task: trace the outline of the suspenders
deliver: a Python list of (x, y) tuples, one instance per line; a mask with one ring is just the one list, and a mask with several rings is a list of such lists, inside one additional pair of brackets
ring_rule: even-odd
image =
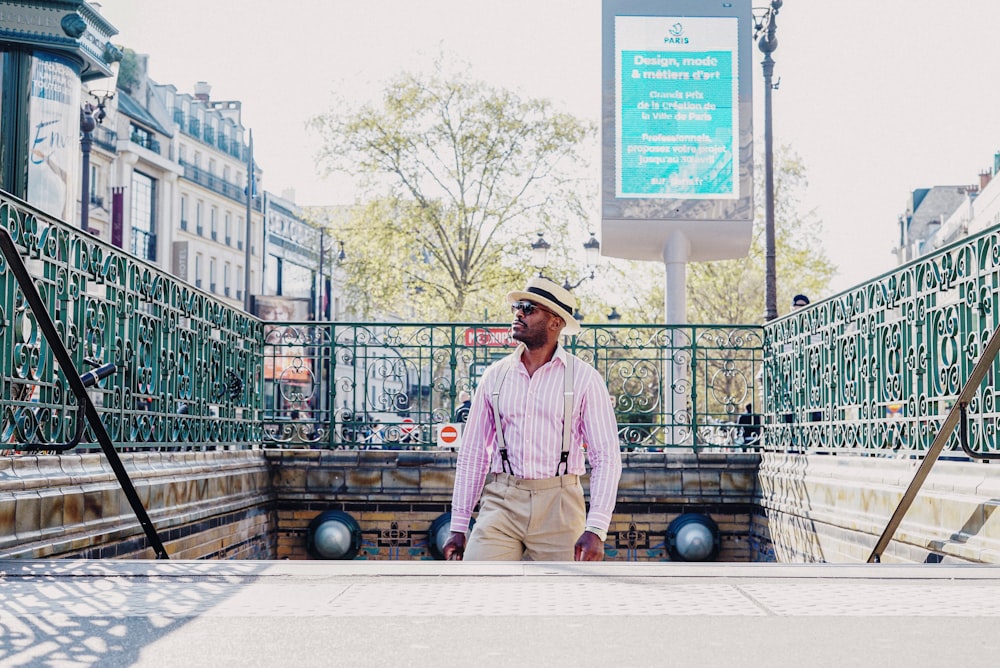
[[(572, 422), (571, 418), (574, 400), (574, 356), (567, 352), (565, 357), (564, 380), (564, 411), (562, 449), (555, 475), (560, 476), (568, 473), (568, 457), (571, 439)], [(510, 462), (501, 424), (501, 419), (498, 405), (501, 388), (511, 367), (517, 363), (523, 350), (523, 343), (508, 359), (503, 366), (499, 381), (491, 394), (496, 434), (501, 460), (502, 471), (514, 475), (513, 468)]]

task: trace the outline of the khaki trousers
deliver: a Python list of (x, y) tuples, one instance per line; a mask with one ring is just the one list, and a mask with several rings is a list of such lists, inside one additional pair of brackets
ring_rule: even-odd
[(480, 510), (470, 535), (463, 559), (469, 561), (574, 561), (574, 545), (585, 529), (586, 512), (582, 485), (577, 475), (567, 475), (538, 480), (525, 480), (503, 473), (489, 473), (480, 502)]

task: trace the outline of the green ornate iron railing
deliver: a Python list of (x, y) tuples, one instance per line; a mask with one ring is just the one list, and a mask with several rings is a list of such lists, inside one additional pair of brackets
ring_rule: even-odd
[[(161, 270), (6, 195), (0, 201), (0, 224), (9, 232), (27, 266), (49, 314), (80, 372), (90, 369), (87, 359), (114, 363), (118, 370), (89, 391), (114, 444), (123, 448), (176, 448), (193, 449), (243, 446), (261, 443), (262, 434), (259, 410), (263, 328), (259, 321), (227, 306)], [(76, 401), (6, 262), (0, 268), (0, 379), (4, 401), (0, 423), (0, 449), (35, 451), (70, 440), (77, 427)], [(93, 433), (87, 428), (81, 447), (96, 447)]]
[[(262, 323), (151, 265), (5, 195), (0, 200), (0, 223), (10, 232), (79, 370), (87, 370), (86, 357), (116, 364), (118, 371), (90, 392), (117, 447), (196, 448), (258, 444), (303, 447), (433, 447), (440, 425), (451, 423), (461, 390), (473, 391), (485, 366), (510, 351), (505, 324)], [(1000, 232), (995, 228), (956, 243), (852, 289), (761, 327), (590, 325), (567, 345), (605, 376), (614, 399), (624, 448), (715, 447), (763, 447), (779, 450), (849, 450), (881, 455), (903, 452), (918, 456), (933, 440), (1000, 317)], [(67, 441), (75, 429), (75, 401), (6, 265), (0, 268), (0, 449), (31, 450)], [(975, 453), (997, 453), (997, 362), (968, 406), (968, 441)], [(747, 404), (762, 415), (762, 436), (738, 422)], [(93, 435), (87, 430), (83, 447), (93, 447)], [(948, 450), (961, 451), (956, 436)]]
[[(493, 324), (412, 324), (310, 323), (266, 323), (264, 353), (264, 443), (290, 447), (424, 448), (438, 445), (438, 429), (453, 422), (462, 390), (474, 393), (484, 368), (513, 350), (506, 326)], [(621, 442), (625, 449), (661, 449), (665, 447), (755, 447), (758, 438), (737, 423), (747, 404), (756, 404), (754, 381), (762, 363), (761, 330), (755, 327), (588, 326), (568, 343), (569, 349), (601, 372), (607, 380), (619, 422)]]
[[(995, 228), (967, 238), (859, 286), (765, 326), (765, 447), (782, 450), (852, 449), (877, 454), (924, 451), (933, 440), (1000, 319), (1000, 231)], [(978, 453), (997, 452), (999, 362), (994, 364), (969, 405), (969, 449)], [(946, 449), (962, 452), (956, 433)]]

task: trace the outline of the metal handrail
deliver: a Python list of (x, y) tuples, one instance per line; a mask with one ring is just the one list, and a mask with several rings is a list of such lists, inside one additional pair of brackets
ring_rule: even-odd
[(9, 231), (5, 228), (0, 227), (0, 250), (20, 288), (42, 334), (52, 351), (78, 403), (77, 427), (74, 439), (65, 444), (47, 445), (40, 449), (64, 451), (76, 446), (82, 437), (85, 422), (80, 418), (79, 412), (84, 413), (91, 428), (111, 466), (122, 489), (147, 537), (158, 559), (169, 559), (167, 553), (118, 454), (94, 404), (86, 388), (115, 371), (114, 364), (103, 365), (81, 376), (59, 334)]
[(993, 333), (940, 429), (933, 441), (910, 484), (867, 560), (868, 563), (879, 563), (882, 555), (902, 521), (934, 464), (944, 449), (956, 426), (961, 424), (960, 438), (963, 451), (971, 457), (983, 459), (993, 459), (1000, 458), (999, 454), (977, 453), (970, 449), (967, 442), (966, 409), (987, 374), (1000, 351), (1000, 327)]

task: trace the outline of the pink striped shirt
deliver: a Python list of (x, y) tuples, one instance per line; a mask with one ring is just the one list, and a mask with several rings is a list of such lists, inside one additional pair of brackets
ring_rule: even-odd
[[(552, 478), (556, 475), (562, 449), (563, 434), (566, 351), (559, 345), (552, 359), (530, 376), (520, 358), (510, 367), (502, 384), (499, 399), (501, 423), (511, 465), (515, 476), (528, 479)], [(568, 473), (582, 475), (586, 473), (584, 444), (591, 469), (589, 510), (586, 525), (607, 530), (616, 501), (617, 490), (622, 468), (616, 419), (606, 384), (595, 368), (577, 359), (573, 365), (574, 404), (572, 414), (571, 444), (568, 459)], [(475, 395), (464, 430), (458, 458), (452, 504), (451, 531), (468, 531), (472, 512), (481, 495), (487, 472), (502, 472), (493, 413), (493, 392), (511, 358), (507, 357), (486, 369)]]

